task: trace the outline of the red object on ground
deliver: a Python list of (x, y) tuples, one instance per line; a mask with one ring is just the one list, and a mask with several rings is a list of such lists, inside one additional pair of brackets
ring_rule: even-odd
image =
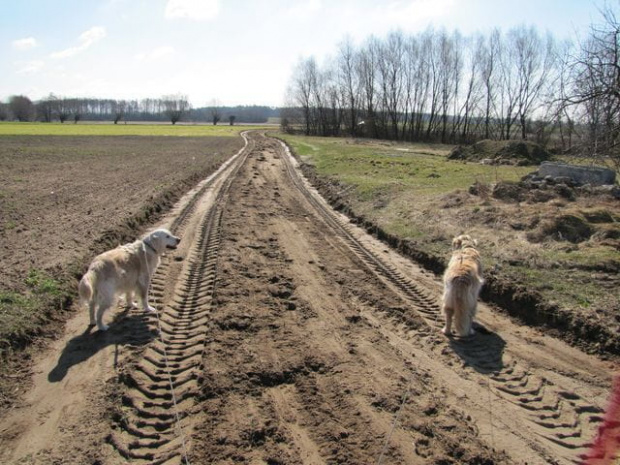
[(582, 465), (614, 465), (616, 458), (619, 458), (620, 446), (620, 375), (616, 375), (614, 381), (612, 389), (612, 394), (602, 423), (599, 427), (597, 438), (587, 454), (582, 456), (583, 460)]

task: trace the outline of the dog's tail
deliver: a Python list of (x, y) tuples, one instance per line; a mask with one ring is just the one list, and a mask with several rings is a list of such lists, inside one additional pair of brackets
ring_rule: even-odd
[(89, 269), (83, 276), (79, 282), (78, 291), (80, 299), (80, 305), (84, 306), (92, 300), (94, 292), (93, 290), (95, 287), (95, 273)]
[(476, 309), (477, 301), (477, 295), (481, 284), (477, 279), (470, 276), (457, 276), (451, 281), (450, 286), (451, 287), (448, 298), (450, 300), (449, 305), (454, 311), (455, 316), (454, 321), (455, 330), (460, 336), (464, 337), (469, 335)]

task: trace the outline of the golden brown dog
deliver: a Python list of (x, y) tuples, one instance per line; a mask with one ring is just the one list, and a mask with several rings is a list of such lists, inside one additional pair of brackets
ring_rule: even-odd
[(124, 293), (126, 297), (126, 305), (130, 307), (133, 303), (133, 293), (137, 291), (145, 311), (156, 311), (148, 303), (148, 294), (151, 278), (160, 261), (160, 256), (168, 249), (175, 249), (181, 240), (174, 236), (166, 229), (159, 229), (130, 244), (123, 245), (101, 254), (94, 259), (79, 284), (79, 293), (82, 303), (88, 303), (90, 315), (90, 326), (97, 325), (98, 329), (102, 331), (108, 330), (108, 326), (103, 323), (103, 314), (115, 301), (118, 294)]
[(462, 337), (470, 336), (474, 333), (472, 325), (476, 312), (477, 301), (478, 295), (483, 284), (482, 271), (479, 252), (476, 248), (478, 242), (467, 235), (461, 235), (453, 238), (453, 253), (444, 276), (444, 289), (442, 309), (446, 319), (446, 324), (442, 331), (445, 335), (451, 335), (453, 320), (457, 334)]

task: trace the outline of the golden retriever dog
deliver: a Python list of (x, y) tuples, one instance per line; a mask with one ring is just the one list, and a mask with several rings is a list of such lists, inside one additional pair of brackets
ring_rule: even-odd
[(472, 326), (476, 311), (478, 295), (483, 284), (482, 269), (479, 252), (476, 248), (478, 242), (467, 235), (461, 235), (454, 238), (452, 243), (453, 253), (443, 278), (444, 284), (444, 292), (442, 302), (442, 310), (447, 320), (442, 332), (447, 335), (451, 334), (453, 320), (457, 335), (463, 337), (474, 335)]
[(79, 284), (79, 293), (82, 304), (88, 303), (90, 316), (90, 326), (96, 325), (100, 331), (106, 331), (109, 327), (103, 323), (103, 316), (106, 310), (114, 304), (118, 295), (124, 293), (127, 307), (133, 305), (133, 293), (137, 292), (144, 310), (152, 312), (157, 311), (148, 304), (148, 294), (152, 275), (159, 264), (161, 255), (168, 249), (176, 249), (181, 240), (174, 236), (166, 229), (158, 229), (148, 234), (141, 239), (129, 244), (123, 245), (103, 253), (94, 259)]

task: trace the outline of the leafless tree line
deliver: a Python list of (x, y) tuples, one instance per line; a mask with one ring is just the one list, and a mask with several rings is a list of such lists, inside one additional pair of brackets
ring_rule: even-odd
[(0, 121), (7, 120), (52, 122), (107, 121), (119, 122), (138, 121), (169, 121), (174, 124), (179, 121), (210, 122), (215, 125), (223, 121), (230, 125), (240, 122), (245, 123), (267, 123), (270, 118), (278, 118), (280, 109), (274, 107), (253, 105), (222, 106), (217, 99), (213, 99), (207, 106), (193, 108), (184, 95), (172, 95), (159, 98), (150, 98), (139, 100), (126, 100), (60, 97), (52, 94), (34, 103), (24, 95), (15, 95), (9, 98), (7, 103), (0, 102)]
[(83, 98), (70, 98), (60, 97), (50, 94), (49, 96), (33, 103), (27, 96), (11, 96), (7, 104), (0, 105), (0, 120), (8, 119), (10, 115), (20, 121), (31, 121), (36, 119), (45, 122), (59, 121), (63, 123), (71, 119), (76, 123), (82, 119), (97, 121), (110, 120), (116, 124), (125, 119), (157, 121), (169, 121), (174, 124), (181, 120), (191, 107), (187, 97), (183, 95), (166, 95), (159, 98), (148, 98), (140, 100), (126, 100)]
[(577, 45), (558, 41), (550, 34), (541, 34), (533, 27), (522, 26), (511, 29), (505, 33), (497, 29), (487, 35), (464, 36), (457, 31), (451, 33), (431, 28), (414, 36), (394, 31), (384, 38), (371, 37), (358, 47), (347, 38), (337, 48), (335, 55), (319, 65), (314, 57), (301, 59), (294, 69), (287, 94), (289, 108), (282, 114), (285, 127), (302, 127), (304, 134), (330, 136), (345, 135), (411, 141), (426, 141), (450, 143), (467, 143), (482, 139), (532, 139), (545, 144), (551, 137), (563, 150), (586, 140), (608, 149), (616, 146), (620, 128), (619, 120), (620, 98), (619, 25), (612, 11), (607, 8), (602, 25), (592, 27), (589, 38)]

